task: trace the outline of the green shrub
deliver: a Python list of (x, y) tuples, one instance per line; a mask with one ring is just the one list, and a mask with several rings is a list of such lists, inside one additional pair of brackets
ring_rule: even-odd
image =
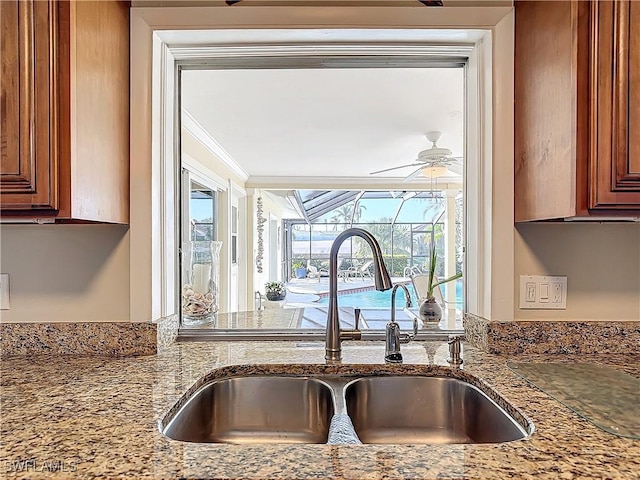
[(408, 255), (404, 254), (397, 254), (393, 255), (383, 255), (384, 262), (391, 276), (398, 277), (402, 277), (404, 273), (404, 269), (409, 265), (409, 259)]
[(265, 293), (271, 293), (277, 295), (281, 295), (285, 293), (285, 286), (283, 282), (279, 282), (275, 281), (273, 282), (267, 282), (265, 285)]
[(292, 268), (295, 272), (296, 269), (302, 268), (306, 268), (306, 260), (302, 259), (293, 259), (292, 262)]

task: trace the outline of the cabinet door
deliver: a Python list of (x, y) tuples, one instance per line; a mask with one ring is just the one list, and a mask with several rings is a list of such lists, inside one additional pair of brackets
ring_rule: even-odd
[(57, 25), (57, 4), (52, 1), (30, 0), (1, 0), (0, 5), (0, 15), (2, 19), (1, 44), (1, 67), (0, 88), (1, 92), (0, 115), (1, 124), (0, 129), (1, 160), (0, 169), (0, 207), (4, 210), (57, 209), (57, 187), (58, 143), (57, 120), (58, 96), (56, 91)]
[(625, 0), (592, 2), (592, 44), (591, 67), (591, 113), (590, 184), (589, 209), (640, 209), (640, 2)]

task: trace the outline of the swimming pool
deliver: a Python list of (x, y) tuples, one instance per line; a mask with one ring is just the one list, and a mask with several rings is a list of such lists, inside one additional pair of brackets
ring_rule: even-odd
[[(391, 303), (391, 289), (383, 292), (373, 290), (369, 291), (339, 295), (339, 306), (344, 307), (373, 308), (388, 308)], [(460, 309), (462, 306), (462, 282), (456, 282), (456, 304)], [(417, 307), (417, 298), (412, 284), (408, 284), (407, 287), (410, 293), (413, 305)], [(396, 292), (396, 299), (397, 306), (404, 306), (404, 292)], [(324, 305), (328, 305), (329, 301), (329, 297), (325, 297), (318, 300), (317, 304)]]

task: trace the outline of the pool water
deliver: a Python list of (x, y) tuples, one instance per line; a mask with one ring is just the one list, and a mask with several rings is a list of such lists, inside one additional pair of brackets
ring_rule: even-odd
[[(377, 308), (389, 308), (391, 303), (391, 290), (383, 291), (370, 290), (362, 292), (339, 295), (338, 302), (340, 307)], [(460, 309), (462, 306), (462, 282), (456, 282), (456, 304)], [(417, 297), (413, 285), (409, 284), (407, 286), (410, 293), (413, 306), (417, 306)], [(404, 306), (404, 292), (400, 291), (396, 293), (396, 306), (400, 307)], [(320, 299), (317, 303), (323, 305), (328, 305), (329, 301), (328, 296)]]

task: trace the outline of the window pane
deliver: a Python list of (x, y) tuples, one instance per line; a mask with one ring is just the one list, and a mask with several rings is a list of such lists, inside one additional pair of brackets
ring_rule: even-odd
[(190, 235), (192, 240), (197, 241), (211, 241), (216, 240), (216, 192), (195, 182), (192, 181), (190, 188), (189, 213), (190, 219)]
[(335, 238), (339, 234), (336, 224), (327, 223), (318, 224), (312, 225), (311, 246), (310, 264), (320, 271), (328, 271), (329, 265), (329, 255), (331, 247)]
[(291, 234), (292, 255), (291, 262), (289, 266), (293, 275), (295, 268), (305, 267), (310, 257), (310, 249), (311, 245), (310, 240), (311, 239), (310, 234), (311, 232), (309, 226), (305, 223), (292, 225)]
[(435, 198), (430, 198), (430, 192), (424, 192), (420, 195), (428, 195), (424, 197), (420, 196), (413, 197), (407, 200), (403, 203), (397, 218), (395, 222), (403, 223), (431, 222), (437, 219), (444, 209), (444, 204), (443, 199), (438, 196), (438, 193), (435, 193)]

